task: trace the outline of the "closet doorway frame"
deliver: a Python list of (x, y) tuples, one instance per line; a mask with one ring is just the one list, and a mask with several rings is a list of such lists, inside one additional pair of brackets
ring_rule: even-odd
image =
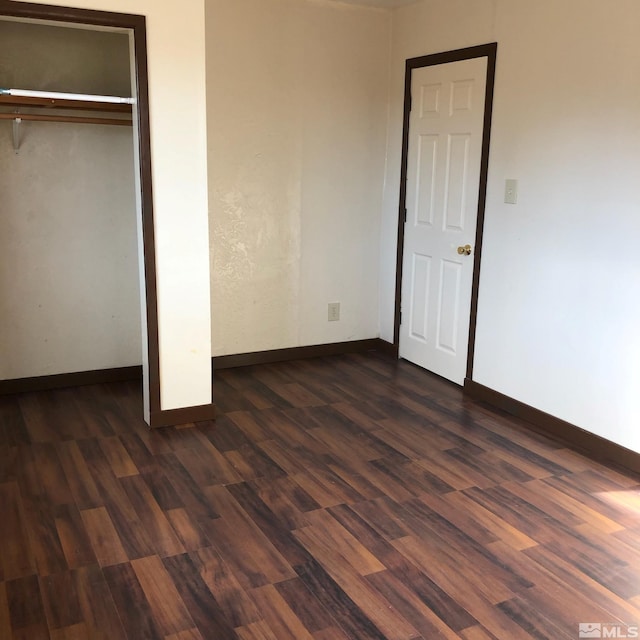
[(136, 215), (141, 215), (142, 245), (144, 272), (144, 279), (140, 282), (141, 302), (145, 304), (146, 330), (143, 325), (143, 351), (146, 347), (146, 359), (143, 352), (143, 377), (146, 388), (144, 392), (149, 405), (144, 407), (144, 414), (150, 418), (161, 414), (159, 345), (154, 223), (148, 83), (147, 43), (146, 38), (146, 18), (140, 15), (22, 2), (11, 0), (0, 0), (0, 17), (9, 17), (19, 19), (63, 23), (118, 30), (126, 30), (133, 34), (133, 66), (137, 100), (133, 116), (136, 120), (138, 135), (134, 142), (138, 148), (139, 167), (140, 211)]

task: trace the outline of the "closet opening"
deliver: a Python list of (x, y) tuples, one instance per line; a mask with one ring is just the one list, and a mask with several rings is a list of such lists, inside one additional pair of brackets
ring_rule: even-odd
[[(0, 394), (143, 377), (144, 420), (160, 410), (158, 333), (145, 18), (140, 16), (0, 0)], [(59, 98), (25, 95), (20, 90), (72, 94)], [(132, 104), (107, 102), (105, 96), (129, 97)]]

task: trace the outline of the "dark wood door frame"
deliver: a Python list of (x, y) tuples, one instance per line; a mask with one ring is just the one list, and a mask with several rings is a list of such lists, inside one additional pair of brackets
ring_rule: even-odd
[(132, 30), (134, 37), (135, 79), (137, 90), (137, 107), (132, 117), (137, 118), (138, 132), (138, 147), (140, 164), (141, 204), (143, 238), (144, 280), (146, 304), (147, 343), (146, 347), (148, 359), (148, 388), (151, 422), (162, 423), (166, 417), (161, 409), (159, 365), (158, 318), (152, 186), (148, 85), (146, 30), (145, 16), (12, 1), (14, 0), (0, 0), (0, 15), (28, 20), (42, 20)]
[(476, 236), (475, 242), (470, 324), (469, 333), (467, 367), (466, 378), (472, 378), (475, 343), (476, 324), (483, 232), (486, 198), (489, 152), (497, 47), (497, 42), (409, 59), (406, 61), (405, 76), (404, 105), (398, 228), (394, 329), (394, 351), (399, 354), (399, 348), (404, 241), (407, 173), (409, 132), (409, 120), (411, 108), (411, 96), (412, 70), (419, 68), (483, 57), (487, 57), (487, 76), (484, 114)]

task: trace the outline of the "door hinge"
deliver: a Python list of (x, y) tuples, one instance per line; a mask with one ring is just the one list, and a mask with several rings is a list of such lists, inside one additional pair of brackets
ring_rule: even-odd
[(399, 314), (399, 325), (402, 325), (402, 311), (400, 311)]
[(404, 211), (404, 221), (406, 224), (407, 218), (407, 209), (405, 206)]

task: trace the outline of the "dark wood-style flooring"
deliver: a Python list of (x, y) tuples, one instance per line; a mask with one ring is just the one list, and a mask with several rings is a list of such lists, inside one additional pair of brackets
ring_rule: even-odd
[(579, 622), (640, 624), (640, 479), (603, 466), (521, 427), (517, 422), (463, 398), (459, 389), (413, 366), (374, 354), (334, 357), (223, 371), (216, 375), (217, 422), (150, 432), (142, 421), (140, 391), (135, 383), (121, 383), (0, 398), (0, 639), (14, 639), (317, 640), (414, 639), (516, 640), (525, 638), (576, 640)]

